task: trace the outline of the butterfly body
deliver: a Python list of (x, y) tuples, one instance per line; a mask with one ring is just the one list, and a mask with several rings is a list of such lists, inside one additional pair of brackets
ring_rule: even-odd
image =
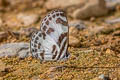
[(33, 56), (33, 57), (40, 58), (38, 59), (48, 61), (53, 60), (63, 60), (68, 58), (69, 57), (68, 48), (68, 35), (69, 29), (67, 19), (64, 12), (61, 10), (55, 10), (53, 11), (52, 11), (42, 20), (41, 27), (39, 31), (34, 33), (33, 34), (31, 38), (30, 44), (31, 52)]

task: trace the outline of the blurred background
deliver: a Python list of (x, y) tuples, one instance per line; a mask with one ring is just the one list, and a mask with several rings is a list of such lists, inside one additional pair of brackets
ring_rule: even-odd
[[(24, 42), (29, 43), (31, 34), (36, 31), (40, 29), (41, 19), (43, 19), (46, 14), (52, 10), (57, 9), (63, 9), (66, 13), (68, 19), (69, 27), (69, 50), (72, 55), (71, 59), (65, 64), (72, 65), (83, 66), (83, 64), (86, 66), (92, 66), (92, 64), (90, 63), (96, 64), (99, 66), (104, 66), (106, 65), (108, 67), (113, 66), (111, 67), (117, 66), (115, 65), (120, 66), (120, 0), (0, 0), (0, 45), (2, 45), (8, 43), (15, 43)], [(0, 71), (0, 79), (5, 79), (3, 78), (12, 79), (24, 78), (28, 79), (28, 78), (32, 79), (34, 75), (39, 75), (39, 77), (41, 77), (41, 73), (43, 78), (47, 78), (46, 73), (43, 74), (42, 73), (45, 71), (33, 70), (39, 67), (34, 66), (32, 64), (35, 64), (40, 66), (39, 61), (32, 63), (31, 58), (26, 60), (31, 61), (31, 62), (27, 62), (28, 64), (23, 67), (24, 69), (18, 66), (25, 64), (27, 64), (26, 63), (23, 59), (23, 62), (18, 60), (17, 58), (10, 60), (12, 59), (1, 58), (0, 63), (3, 67)], [(104, 69), (96, 71), (96, 73), (97, 74), (89, 75), (91, 72), (95, 72), (94, 70), (89, 72), (88, 68), (85, 72), (83, 69), (83, 72), (79, 72), (75, 70), (77, 72), (69, 72), (72, 70), (70, 69), (66, 69), (69, 73), (66, 73), (66, 71), (61, 72), (60, 76), (55, 77), (57, 76), (55, 75), (59, 73), (59, 70), (52, 75), (56, 79), (62, 78), (68, 80), (73, 78), (78, 80), (79, 78), (88, 80), (90, 79), (99, 80), (95, 78), (102, 73), (103, 73), (102, 78), (105, 74), (110, 75), (110, 80), (119, 80), (120, 78), (120, 68), (119, 68), (112, 70), (112, 69), (109, 71), (109, 69), (104, 70)], [(41, 68), (46, 67), (43, 70), (49, 69), (46, 66), (47, 64), (52, 65), (52, 63), (47, 63)], [(32, 66), (33, 72), (32, 71), (31, 73), (29, 69), (30, 65), (32, 65)], [(8, 52), (6, 54), (8, 55), (9, 53), (15, 53), (13, 52), (9, 52), (12, 49), (10, 48)], [(15, 73), (17, 72), (21, 74), (18, 77)], [(0, 56), (3, 56), (3, 52), (0, 52)], [(77, 58), (79, 56), (86, 57), (82, 59), (80, 58), (82, 57)], [(26, 73), (22, 72), (25, 68), (26, 69)], [(98, 54), (94, 55), (94, 51), (98, 52), (96, 53)], [(68, 74), (64, 77), (63, 75), (64, 73)], [(76, 63), (76, 60), (80, 62), (81, 63)], [(15, 62), (21, 63), (19, 64), (15, 64)], [(85, 53), (92, 53), (90, 54), (83, 54)], [(5, 47), (1, 48), (0, 49), (1, 50)], [(8, 66), (6, 68), (6, 65), (10, 65)], [(79, 75), (81, 75), (81, 78), (80, 77)], [(87, 77), (84, 76), (87, 75)], [(93, 62), (96, 61), (98, 62)], [(108, 64), (106, 63), (109, 62)], [(57, 64), (59, 63), (54, 63)], [(12, 67), (15, 66), (17, 67)], [(49, 78), (52, 79), (54, 78)], [(36, 76), (35, 79), (36, 80)]]

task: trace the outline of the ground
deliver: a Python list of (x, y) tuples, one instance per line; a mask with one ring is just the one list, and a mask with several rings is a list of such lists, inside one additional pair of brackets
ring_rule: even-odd
[[(119, 80), (120, 78), (120, 23), (113, 24), (111, 25), (106, 25), (105, 21), (103, 20), (110, 19), (120, 17), (120, 10), (115, 10), (117, 11), (112, 12), (106, 16), (94, 18), (94, 17), (83, 21), (87, 22), (87, 26), (91, 27), (92, 26), (102, 26), (107, 27), (99, 33), (92, 35), (88, 32), (90, 31), (89, 30), (85, 30), (79, 31), (78, 38), (81, 42), (79, 47), (75, 47), (69, 46), (69, 51), (71, 55), (69, 59), (65, 61), (49, 62), (42, 62), (41, 64), (40, 60), (30, 57), (24, 59), (20, 59), (16, 57), (8, 58), (1, 58), (0, 61), (0, 67), (4, 70), (0, 71), (0, 79), (6, 79), (4, 80), (14, 79), (12, 80), (19, 79), (37, 79), (44, 80), (49, 79), (54, 80), (52, 79), (59, 80), (91, 80), (99, 80), (96, 78), (102, 74), (103, 74), (107, 76), (112, 80)], [(43, 6), (43, 8), (36, 7), (38, 8), (26, 9), (23, 11), (19, 10), (15, 11), (7, 10), (0, 13), (3, 20), (3, 23), (5, 23), (0, 29), (1, 32), (10, 31), (17, 31), (21, 29), (21, 27), (24, 28), (34, 26), (39, 29), (40, 21), (45, 15), (50, 10), (46, 10)], [(22, 26), (24, 25), (19, 26), (14, 15), (15, 15), (21, 12), (28, 13), (36, 13), (40, 15), (38, 19), (35, 23), (31, 24), (28, 26)], [(0, 40), (0, 44), (2, 44), (10, 42), (28, 42), (30, 41), (30, 37), (22, 36), (20, 36), (17, 38), (10, 34), (9, 34), (7, 38)], [(16, 22), (15, 26), (11, 25), (9, 25), (9, 18), (11, 22), (14, 21)], [(72, 18), (68, 16), (68, 20), (70, 21), (74, 20)], [(90, 34), (90, 35), (86, 37), (85, 35), (86, 33)], [(25, 7), (22, 4), (21, 7)]]

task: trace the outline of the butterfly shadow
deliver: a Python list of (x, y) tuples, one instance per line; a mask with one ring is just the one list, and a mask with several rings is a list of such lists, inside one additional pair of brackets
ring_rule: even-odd
[(107, 69), (116, 68), (120, 68), (120, 67), (117, 66), (113, 67), (105, 67), (93, 66), (89, 67), (88, 65), (88, 67), (84, 66), (86, 67), (82, 66), (81, 67), (79, 66), (72, 66), (67, 65), (63, 66), (60, 66), (64, 68), (77, 69), (82, 69), (95, 68), (107, 68), (105, 69), (109, 68)]

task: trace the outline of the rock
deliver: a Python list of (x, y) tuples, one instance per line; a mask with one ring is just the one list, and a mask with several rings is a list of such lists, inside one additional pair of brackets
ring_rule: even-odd
[(9, 35), (5, 32), (0, 32), (0, 41), (1, 41), (7, 38), (8, 36)]
[(21, 42), (22, 43), (10, 43), (4, 44), (0, 46), (0, 57), (11, 57), (16, 56), (20, 58), (24, 58), (30, 56), (31, 56), (30, 51), (29, 45), (30, 47), (29, 43), (25, 43)]
[(98, 78), (102, 80), (110, 80), (109, 77), (108, 77), (103, 74), (101, 74)]
[(46, 4), (45, 2), (45, 7), (48, 9), (60, 8), (64, 8), (64, 9), (69, 7), (72, 6), (79, 6), (79, 7), (83, 5), (85, 5), (83, 4), (87, 1), (83, 0), (58, 0), (56, 3), (56, 0), (47, 0)]
[(0, 28), (2, 25), (2, 19), (0, 17)]
[(6, 26), (10, 27), (13, 27), (22, 26), (20, 22), (20, 21), (17, 20), (16, 15), (17, 14), (12, 13), (14, 14), (10, 14), (9, 17), (7, 13), (6, 17), (5, 15), (3, 19), (4, 21), (4, 26), (8, 25)]
[(87, 27), (86, 26), (82, 21), (73, 21), (69, 23), (69, 28), (70, 26), (69, 31), (69, 35), (71, 36), (78, 37), (79, 36), (79, 32)]
[[(10, 68), (11, 68), (13, 67), (9, 65), (5, 65), (5, 64), (1, 59), (0, 61), (0, 77), (5, 76), (9, 71), (10, 73)], [(1, 79), (0, 78), (0, 80), (1, 80)], [(2, 80), (3, 80), (3, 79), (2, 78)]]
[(110, 54), (111, 52), (110, 48), (109, 50), (108, 48), (106, 51), (107, 54)]
[(30, 13), (31, 14), (26, 13), (22, 13), (16, 14), (14, 13), (8, 16), (8, 14), (5, 16), (3, 20), (5, 21), (4, 25), (5, 24), (9, 27), (15, 27), (24, 26), (28, 26), (35, 23), (39, 18), (40, 17), (36, 14)]
[(95, 26), (93, 27), (88, 27), (87, 30), (87, 34), (86, 32), (85, 36), (92, 36), (96, 34), (100, 33), (106, 28), (103, 26)]
[(76, 20), (75, 22), (71, 22), (69, 26), (70, 26), (69, 31), (69, 45), (73, 47), (79, 47), (80, 45), (80, 40), (78, 38), (80, 35), (80, 31), (86, 28), (86, 26), (84, 25), (85, 24), (79, 21), (77, 22)]
[(109, 24), (111, 24), (120, 23), (120, 17), (115, 19), (109, 20), (104, 21)]
[(2, 11), (5, 5), (6, 3), (7, 5), (7, 1), (5, 0), (0, 0), (0, 11)]
[(79, 30), (78, 29), (74, 27), (70, 27), (69, 32), (70, 37), (71, 36), (75, 36), (79, 35)]
[(113, 36), (120, 36), (120, 30), (116, 31), (113, 33)]
[(106, 2), (106, 7), (110, 10), (115, 10), (116, 6), (119, 5), (120, 5), (120, 0), (105, 0)]
[(28, 26), (34, 23), (38, 20), (38, 15), (32, 14), (23, 13), (19, 13), (17, 16), (17, 19), (26, 26)]
[(1, 59), (0, 61), (0, 72), (5, 70), (5, 65), (2, 61)]
[(109, 27), (105, 27), (102, 31), (101, 29), (101, 33), (104, 34), (109, 34), (115, 31), (114, 30), (112, 27), (107, 28)]
[(5, 67), (6, 67), (4, 63), (0, 60), (0, 77), (4, 76), (5, 74), (6, 73), (2, 71), (5, 71)]
[(93, 79), (90, 80), (110, 80), (109, 77), (108, 77), (103, 74), (100, 75), (100, 76)]
[(108, 9), (106, 7), (105, 1), (103, 0), (89, 0), (89, 2), (81, 8), (79, 8), (74, 11), (72, 16), (75, 18), (82, 19), (84, 19), (92, 17), (96, 17), (106, 15), (108, 13)]
[(73, 47), (79, 47), (80, 45), (80, 40), (78, 38), (71, 36), (69, 36), (69, 45)]
[(70, 28), (71, 27), (74, 27), (78, 29), (78, 30), (82, 30), (86, 28), (86, 25), (81, 21), (73, 21), (69, 23)]

